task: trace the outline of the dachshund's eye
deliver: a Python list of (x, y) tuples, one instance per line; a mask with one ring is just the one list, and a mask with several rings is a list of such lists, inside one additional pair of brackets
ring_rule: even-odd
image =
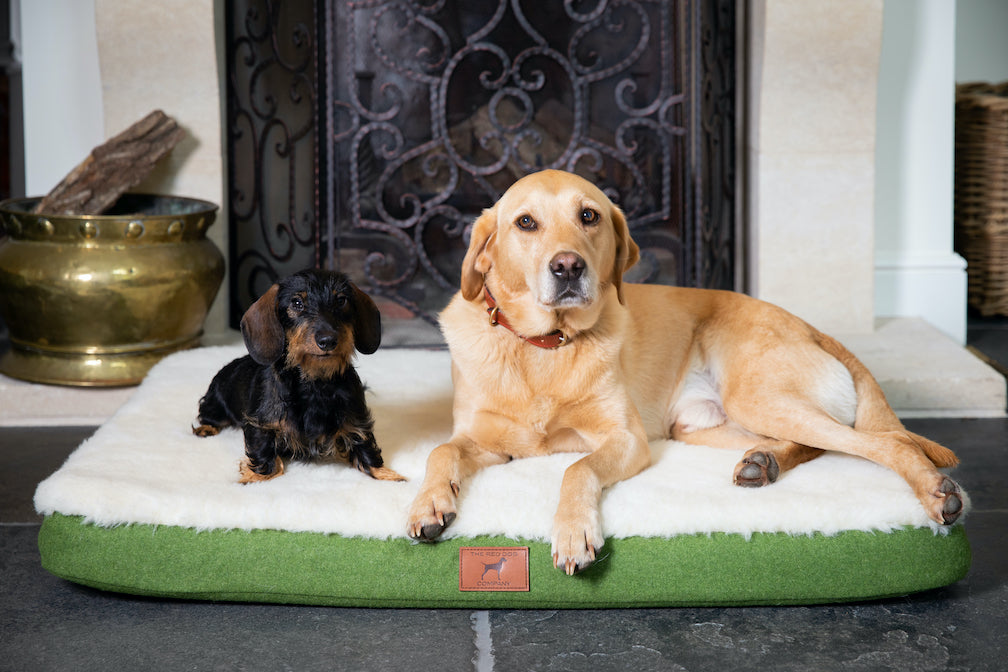
[(580, 215), (582, 224), (588, 226), (594, 226), (599, 222), (600, 216), (598, 212), (590, 208), (584, 208)]
[(519, 228), (526, 231), (533, 231), (537, 229), (537, 222), (530, 216), (526, 214), (518, 217), (515, 222), (515, 225)]
[(335, 298), (336, 304), (340, 309), (346, 306), (349, 300), (346, 294), (337, 294)]
[(304, 304), (302, 298), (299, 296), (294, 296), (291, 300), (290, 306), (292, 310), (296, 313), (301, 313), (304, 309)]

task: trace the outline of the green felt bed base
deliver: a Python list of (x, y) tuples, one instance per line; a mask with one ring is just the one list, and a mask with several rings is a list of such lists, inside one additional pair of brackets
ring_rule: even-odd
[[(588, 608), (818, 604), (869, 600), (903, 595), (948, 585), (966, 576), (971, 560), (970, 546), (961, 524), (940, 536), (925, 528), (909, 528), (886, 533), (852, 531), (833, 535), (792, 536), (782, 533), (756, 533), (748, 540), (735, 534), (688, 535), (666, 539), (642, 538), (608, 539), (595, 566), (571, 578), (551, 566), (549, 544), (493, 537), (448, 540), (432, 545), (415, 544), (406, 539), (380, 540), (266, 530), (198, 531), (186, 528), (137, 524), (107, 528), (84, 523), (82, 518), (56, 513), (45, 518), (38, 537), (42, 563), (51, 574), (98, 589), (148, 596), (205, 600), (366, 607), (481, 608)], [(529, 546), (530, 588), (529, 592), (461, 592), (457, 584), (460, 546)]]

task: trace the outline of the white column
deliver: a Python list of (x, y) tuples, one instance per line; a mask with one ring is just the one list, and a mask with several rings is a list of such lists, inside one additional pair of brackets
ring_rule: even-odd
[(885, 3), (883, 47), (879, 76), (877, 162), (875, 309), (879, 316), (921, 316), (961, 344), (966, 340), (966, 285), (965, 262), (953, 250), (954, 97), (955, 75), (955, 29), (956, 3), (945, 0), (889, 0)]

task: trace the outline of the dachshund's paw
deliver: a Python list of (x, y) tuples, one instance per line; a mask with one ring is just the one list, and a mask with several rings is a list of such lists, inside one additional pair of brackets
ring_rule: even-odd
[(779, 465), (773, 453), (757, 450), (752, 450), (745, 455), (735, 469), (734, 474), (734, 484), (743, 487), (761, 487), (774, 482), (778, 479), (780, 472)]
[(950, 478), (939, 474), (940, 479), (936, 487), (926, 498), (921, 499), (929, 516), (937, 522), (944, 525), (949, 525), (957, 521), (964, 509), (964, 496), (958, 484)]
[(604, 543), (598, 513), (593, 510), (581, 516), (561, 515), (559, 511), (555, 517), (551, 545), (553, 566), (564, 571), (569, 576), (590, 566), (596, 560), (596, 552)]
[(279, 459), (275, 459), (275, 464), (273, 472), (268, 474), (262, 474), (255, 471), (247, 458), (244, 458), (239, 465), (239, 483), (246, 484), (260, 482), (270, 480), (283, 474), (285, 470), (283, 461)]
[(209, 437), (214, 436), (220, 433), (221, 429), (220, 427), (204, 424), (192, 427), (193, 434), (200, 437)]
[(414, 540), (425, 542), (435, 541), (456, 518), (456, 509), (455, 502), (458, 491), (458, 485), (453, 482), (442, 488), (434, 488), (422, 491), (416, 498), (410, 508), (407, 526), (407, 533)]
[(376, 468), (371, 468), (368, 473), (373, 478), (377, 480), (392, 481), (402, 482), (407, 480), (407, 479), (391, 469), (384, 467), (378, 467)]

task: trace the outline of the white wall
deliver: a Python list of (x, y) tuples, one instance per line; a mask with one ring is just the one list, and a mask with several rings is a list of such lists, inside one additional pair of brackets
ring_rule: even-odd
[(955, 30), (956, 4), (947, 0), (886, 0), (884, 11), (883, 43), (879, 74), (876, 152), (875, 257), (875, 314), (881, 316), (921, 316), (959, 342), (965, 342), (966, 314), (966, 278), (964, 261), (953, 252), (953, 190)]
[(1008, 81), (1008, 3), (1004, 0), (957, 0), (956, 21), (955, 80), (960, 83), (977, 81), (998, 82)]
[(97, 145), (105, 140), (101, 82), (99, 71), (93, 0), (20, 0), (21, 41), (19, 45), (22, 63), (24, 114), (25, 164), (25, 189), (28, 196), (45, 195)]

